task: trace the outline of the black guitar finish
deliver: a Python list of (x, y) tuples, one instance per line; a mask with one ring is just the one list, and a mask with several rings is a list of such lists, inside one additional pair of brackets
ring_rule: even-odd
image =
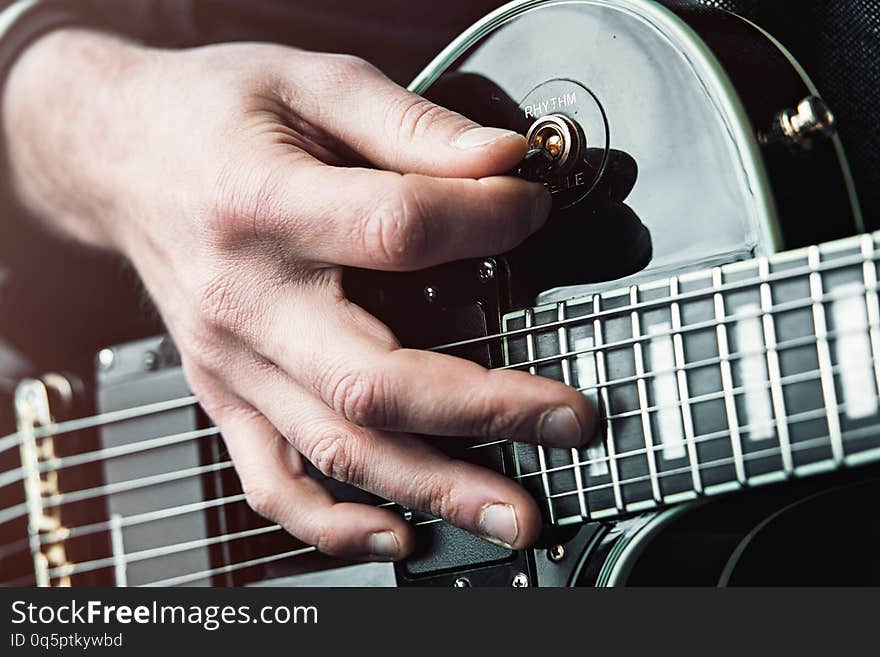
[[(606, 282), (749, 257), (784, 243), (791, 247), (855, 233), (859, 219), (839, 147), (833, 139), (817, 139), (805, 146), (768, 139), (778, 114), (815, 92), (785, 53), (756, 27), (728, 13), (691, 13), (684, 3), (675, 3), (680, 25), (700, 48), (710, 48), (732, 83), (746, 115), (761, 174), (769, 181), (771, 207), (762, 207), (758, 192), (742, 181), (726, 120), (704, 87), (708, 84), (685, 53), (653, 19), (631, 13), (642, 3), (528, 2), (479, 38), (463, 43), (461, 54), (433, 67), (423, 94), (482, 123), (526, 132), (535, 119), (552, 111), (568, 117), (582, 128), (588, 145), (576, 170), (546, 183), (554, 196), (554, 210), (545, 228), (512, 252), (481, 260), (456, 263), (407, 276), (349, 270), (345, 281), (350, 297), (390, 325), (406, 346), (429, 347), (498, 331), (501, 313), (534, 304), (539, 291), (562, 286)], [(571, 555), (553, 561), (543, 549), (526, 559), (472, 538), (444, 523), (433, 523), (420, 531), (421, 556), (397, 569), (400, 584), (448, 584), (465, 576), (472, 584), (510, 582), (521, 571), (534, 581), (539, 563), (543, 580), (568, 581), (575, 565)], [(585, 544), (607, 531), (594, 525), (547, 537), (546, 546), (566, 545), (567, 539)], [(491, 367), (502, 365), (501, 354), (484, 348), (479, 353), (456, 353)], [(500, 449), (495, 455), (497, 469), (510, 471), (509, 455)]]
[[(839, 143), (825, 129), (786, 132), (803, 101), (818, 94), (780, 47), (756, 27), (726, 12), (691, 11), (687, 2), (654, 3), (647, 0), (519, 0), (499, 10), (458, 39), (414, 82), (413, 89), (482, 123), (527, 133), (536, 121), (555, 114), (574, 124), (580, 141), (573, 162), (545, 180), (555, 202), (547, 226), (513, 251), (405, 275), (347, 270), (344, 282), (348, 296), (387, 323), (405, 346), (428, 348), (502, 332), (508, 312), (698, 270), (861, 232), (858, 210)], [(249, 511), (220, 436), (207, 432), (201, 441), (173, 440), (161, 451), (137, 450), (137, 441), (163, 440), (212, 429), (203, 413), (191, 403), (152, 415), (140, 415), (57, 442), (55, 457), (76, 457), (89, 450), (133, 450), (123, 458), (59, 476), (59, 491), (83, 498), (65, 505), (61, 521), (77, 530), (65, 541), (66, 559), (80, 567), (73, 585), (120, 584), (120, 575), (106, 557), (113, 553), (112, 517), (127, 517), (125, 553), (143, 556), (127, 565), (131, 583), (242, 585), (344, 565), (318, 554)], [(401, 508), (417, 528), (418, 552), (395, 569), (399, 585), (482, 586), (773, 583), (811, 581), (761, 564), (782, 564), (789, 536), (806, 543), (814, 515), (835, 513), (876, 492), (876, 471), (865, 470), (861, 487), (847, 474), (684, 506), (670, 515), (629, 513), (608, 522), (550, 523), (538, 549), (511, 552), (449, 525)], [(96, 372), (82, 375), (90, 391), (70, 416), (121, 410), (188, 393), (174, 346), (159, 337), (116, 347)], [(9, 524), (22, 540), (0, 552), (6, 580), (28, 586), (34, 577), (33, 556), (28, 550), (26, 517), (11, 507)], [(452, 453), (511, 475), (523, 464), (513, 444), (472, 451), (462, 438)], [(489, 367), (504, 367), (509, 356), (497, 341), (443, 350)], [(176, 470), (188, 474), (147, 492), (130, 481)], [(328, 480), (336, 497), (376, 503), (375, 498)], [(172, 514), (138, 524), (138, 519), (189, 505), (205, 505), (198, 514)], [(813, 583), (856, 583), (838, 568)], [(858, 571), (877, 570), (876, 550), (864, 552)], [(197, 546), (149, 558), (143, 555), (180, 542)], [(876, 524), (867, 523), (858, 538), (877, 546)]]

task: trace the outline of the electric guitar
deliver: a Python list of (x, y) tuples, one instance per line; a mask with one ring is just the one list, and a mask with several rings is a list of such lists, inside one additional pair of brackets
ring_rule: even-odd
[(538, 547), (517, 552), (483, 541), (442, 521), (329, 481), (338, 496), (396, 508), (416, 527), (419, 549), (400, 565), (350, 565), (324, 556), (249, 510), (218, 431), (208, 420), (187, 387), (173, 343), (163, 336), (102, 349), (92, 371), (49, 375), (21, 382), (15, 400), (18, 431), (0, 439), (0, 577), (5, 585), (103, 585), (136, 586), (283, 584), (346, 585), (529, 586), (683, 584), (875, 583), (880, 576), (877, 514), (865, 513), (880, 488), (874, 463), (880, 456), (880, 306), (877, 301), (880, 234), (866, 235), (833, 115), (806, 74), (785, 48), (759, 27), (726, 11), (642, 0), (516, 0), (482, 19), (450, 44), (410, 86), (413, 90), (487, 125), (516, 129), (527, 136), (532, 150), (516, 173), (546, 183), (555, 204), (547, 227), (512, 252), (405, 275), (349, 270), (344, 279), (349, 296), (391, 326), (404, 344), (469, 358), (491, 368), (519, 369), (574, 385), (594, 402), (602, 417), (603, 440), (595, 447), (566, 450), (502, 441), (462, 441), (454, 455), (502, 471), (532, 492), (544, 512), (546, 529)]

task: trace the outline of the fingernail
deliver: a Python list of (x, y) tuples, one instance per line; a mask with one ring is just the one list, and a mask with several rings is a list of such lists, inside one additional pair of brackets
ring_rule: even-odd
[(511, 549), (518, 536), (518, 525), (515, 510), (510, 504), (494, 503), (486, 506), (482, 509), (478, 523), (479, 529), (483, 536), (489, 540)]
[(368, 542), (371, 557), (376, 559), (389, 560), (396, 559), (399, 555), (399, 545), (395, 534), (391, 531), (380, 531), (370, 535)]
[(559, 407), (545, 412), (541, 417), (538, 424), (538, 438), (541, 443), (561, 447), (575, 447), (581, 445), (583, 441), (582, 430), (579, 420), (573, 410), (568, 407)]
[(466, 131), (460, 134), (453, 143), (458, 148), (467, 150), (487, 145), (497, 140), (517, 134), (511, 131), (502, 129), (486, 127), (478, 127)]

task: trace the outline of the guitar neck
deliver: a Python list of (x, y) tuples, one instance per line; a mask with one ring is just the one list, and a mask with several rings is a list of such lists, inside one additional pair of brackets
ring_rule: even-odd
[(577, 387), (593, 401), (603, 417), (604, 441), (593, 447), (566, 451), (516, 443), (512, 448), (517, 478), (541, 501), (551, 523), (562, 524), (625, 514), (697, 497), (853, 465), (880, 458), (880, 318), (877, 265), (880, 232), (619, 290), (512, 313), (504, 318), (507, 367), (553, 378)]

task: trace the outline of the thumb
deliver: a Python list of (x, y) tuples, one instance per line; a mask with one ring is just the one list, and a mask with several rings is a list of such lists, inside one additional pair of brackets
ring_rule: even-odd
[(397, 85), (368, 63), (354, 58), (334, 61), (335, 77), (345, 76), (347, 83), (334, 86), (333, 101), (304, 117), (317, 123), (320, 128), (379, 168), (404, 173), (416, 173), (438, 177), (479, 178), (503, 174), (511, 170), (525, 155), (527, 143), (523, 136), (510, 130), (481, 126), (457, 113), (437, 105)]

